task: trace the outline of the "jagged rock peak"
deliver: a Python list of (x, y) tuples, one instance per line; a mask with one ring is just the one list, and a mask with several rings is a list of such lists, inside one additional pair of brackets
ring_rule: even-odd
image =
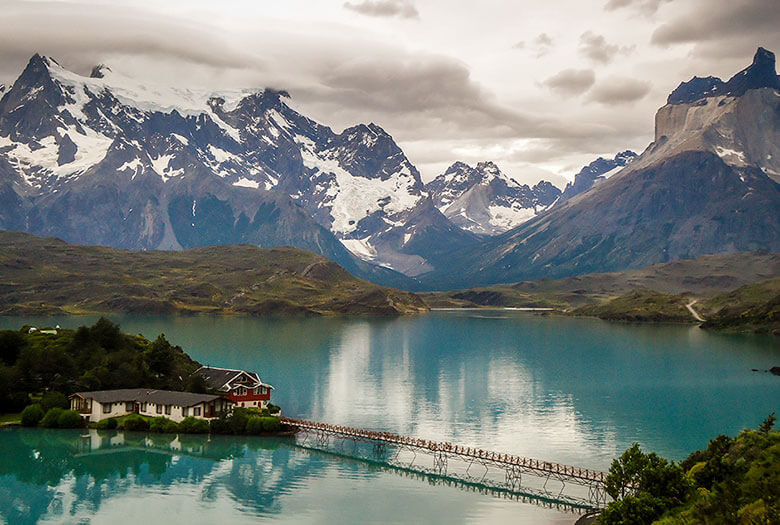
[(90, 75), (89, 74), (90, 78), (98, 78), (96, 79), (104, 78), (107, 72), (111, 72), (112, 71), (109, 67), (104, 64), (98, 64), (92, 68)]
[(769, 87), (770, 88), (780, 89), (780, 78), (776, 74), (774, 53), (759, 46), (754, 56), (752, 64), (735, 75), (727, 82), (723, 82), (720, 78), (712, 76), (704, 77), (693, 77), (690, 81), (681, 83), (669, 96), (667, 100), (667, 104), (684, 104), (691, 103), (704, 98), (716, 96), (732, 96), (737, 97), (742, 95), (749, 90)]

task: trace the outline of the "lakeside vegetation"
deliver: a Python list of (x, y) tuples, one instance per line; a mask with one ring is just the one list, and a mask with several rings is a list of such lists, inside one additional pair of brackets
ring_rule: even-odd
[(200, 365), (189, 357), (180, 347), (171, 345), (161, 333), (153, 342), (141, 336), (122, 333), (119, 326), (101, 317), (92, 327), (82, 326), (75, 330), (61, 329), (46, 333), (41, 330), (30, 331), (27, 325), (18, 331), (0, 330), (0, 413), (17, 413), (37, 399), (45, 400), (56, 393), (63, 397), (77, 391), (81, 391), (144, 387), (171, 390), (186, 390), (190, 376)]
[[(9, 422), (29, 427), (58, 428), (79, 428), (85, 425), (79, 413), (70, 409), (68, 395), (76, 391), (127, 388), (149, 388), (206, 393), (207, 388), (200, 375), (191, 375), (201, 365), (190, 358), (180, 347), (171, 345), (162, 334), (152, 342), (142, 336), (122, 333), (119, 326), (101, 317), (92, 327), (83, 326), (75, 330), (31, 330), (28, 325), (18, 331), (0, 330), (0, 413), (9, 414)], [(210, 421), (189, 417), (177, 423), (165, 417), (152, 417), (132, 414), (91, 423), (89, 427), (104, 430), (148, 431), (162, 433), (262, 434), (279, 432), (282, 427), (277, 406), (269, 404), (267, 408), (260, 409), (236, 407), (231, 413)]]
[(772, 431), (776, 420), (774, 412), (755, 430), (747, 429), (734, 438), (721, 435), (710, 441), (706, 449), (693, 452), (680, 463), (670, 462), (652, 453), (644, 453), (636, 443), (612, 463), (606, 482), (606, 490), (614, 500), (600, 515), (599, 522), (603, 525), (687, 525), (691, 524), (726, 525), (737, 524), (744, 525), (780, 523), (780, 432)]
[(217, 246), (179, 251), (159, 251), (141, 252), (93, 246), (72, 245), (53, 238), (44, 238), (17, 232), (0, 231), (0, 272), (4, 277), (0, 287), (0, 315), (90, 313), (198, 314), (293, 315), (373, 314), (394, 315), (427, 311), (427, 306), (413, 293), (380, 286), (355, 277), (340, 266), (314, 253), (290, 247), (266, 249), (248, 245)]

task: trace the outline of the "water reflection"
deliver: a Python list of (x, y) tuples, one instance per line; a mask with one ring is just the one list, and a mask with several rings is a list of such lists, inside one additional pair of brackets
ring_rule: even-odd
[[(264, 516), (287, 522), (406, 522), (415, 521), (465, 523), (468, 509), (486, 503), (479, 491), (454, 497), (449, 483), (439, 487), (436, 480), (348, 458), (296, 448), (293, 439), (241, 438), (226, 436), (181, 436), (109, 431), (73, 431), (13, 429), (0, 432), (0, 446), (8, 461), (0, 462), (0, 519), (10, 524), (128, 522), (136, 518), (149, 523), (192, 522), (250, 522)], [(386, 512), (379, 500), (391, 500), (403, 497), (409, 505)], [(526, 507), (525, 515), (550, 515), (550, 509)], [(449, 506), (441, 509), (441, 491), (448, 491)], [(553, 515), (566, 516), (566, 509), (553, 509)], [(354, 501), (355, 490), (365, 500)]]
[[(205, 365), (255, 369), (276, 388), (273, 399), (288, 415), (445, 441), (604, 470), (613, 457), (635, 441), (666, 456), (681, 458), (719, 433), (735, 434), (744, 427), (755, 426), (771, 411), (780, 412), (780, 381), (772, 375), (751, 373), (750, 368), (765, 369), (777, 364), (778, 338), (717, 335), (686, 326), (649, 326), (616, 324), (584, 319), (544, 317), (526, 313), (450, 312), (398, 319), (265, 319), (209, 317), (115, 317), (124, 330), (153, 337), (162, 332)], [(391, 482), (374, 472), (373, 483), (365, 483), (366, 469), (306, 458), (282, 446), (274, 451), (248, 449), (250, 455), (219, 460), (206, 475), (219, 481), (198, 485), (192, 496), (206, 515), (226, 506), (225, 499), (250, 513), (269, 508), (284, 508), (284, 514), (304, 523), (325, 512), (331, 519), (340, 501), (339, 519), (370, 512), (387, 489), (397, 495), (405, 511), (424, 514), (435, 511), (422, 494), (435, 494), (436, 501), (463, 512), (456, 521), (477, 520), (472, 507), (499, 520), (519, 512), (517, 505), (474, 496), (452, 495), (443, 488), (421, 488), (419, 481)], [(71, 326), (93, 322), (94, 318), (15, 318), (0, 318), (0, 327), (18, 327), (26, 323)], [(260, 490), (272, 482), (276, 494), (258, 505), (255, 496), (239, 497), (241, 485), (251, 487), (246, 494)], [(168, 469), (182, 469), (196, 477), (192, 458), (179, 453)], [(144, 487), (138, 480), (153, 474), (133, 470), (128, 495)], [(547, 513), (537, 523), (556, 522), (561, 516)], [(362, 494), (376, 492), (377, 500), (355, 497), (354, 489)], [(307, 497), (295, 484), (317, 492), (318, 497)], [(226, 513), (240, 522), (247, 517), (230, 509)], [(394, 511), (389, 511), (382, 521), (393, 521)], [(147, 503), (165, 505), (163, 496)], [(238, 476), (244, 485), (227, 481)], [(260, 471), (263, 484), (254, 486)], [(20, 481), (15, 478), (0, 490)]]

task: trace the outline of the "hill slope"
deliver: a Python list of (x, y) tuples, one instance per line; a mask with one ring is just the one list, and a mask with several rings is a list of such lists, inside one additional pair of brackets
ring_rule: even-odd
[(426, 307), (420, 298), (411, 293), (378, 286), (354, 277), (341, 267), (316, 254), (289, 247), (268, 249), (245, 245), (219, 246), (178, 251), (135, 252), (102, 247), (71, 245), (57, 239), (43, 238), (16, 232), (0, 232), (0, 313), (95, 312), (173, 313), (197, 312), (262, 314), (316, 314), (349, 313), (395, 314), (425, 311)]
[(743, 253), (702, 256), (696, 259), (657, 264), (642, 269), (610, 273), (595, 273), (555, 280), (546, 279), (480, 288), (422, 294), (425, 299), (431, 306), (454, 307), (463, 306), (544, 307), (568, 308), (599, 303), (638, 291), (649, 290), (668, 295), (687, 295), (697, 297), (710, 297), (752, 283), (780, 276), (780, 253), (749, 252)]

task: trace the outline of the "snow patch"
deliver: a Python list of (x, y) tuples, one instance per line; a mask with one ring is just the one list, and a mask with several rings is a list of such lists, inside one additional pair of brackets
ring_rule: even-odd
[(492, 205), (488, 207), (488, 213), (490, 217), (489, 222), (491, 225), (503, 231), (513, 228), (531, 219), (536, 215), (536, 211), (533, 207), (529, 208), (522, 208), (518, 206), (506, 207), (504, 206)]
[(233, 183), (233, 186), (245, 187), (252, 188), (256, 189), (259, 188), (259, 183), (255, 181), (250, 180), (246, 178), (240, 178), (239, 180)]
[(374, 247), (369, 242), (367, 237), (363, 239), (345, 239), (341, 240), (342, 244), (354, 255), (363, 260), (370, 261), (376, 258), (377, 253)]
[(325, 196), (332, 197), (326, 202), (331, 208), (332, 230), (343, 235), (355, 230), (357, 223), (363, 218), (381, 209), (391, 215), (414, 207), (420, 200), (422, 196), (412, 194), (409, 190), (414, 185), (415, 181), (407, 167), (392, 175), (385, 180), (354, 176), (342, 168), (336, 159), (323, 158), (302, 147), (302, 158), (305, 167), (323, 173), (334, 175), (335, 179), (328, 188)]
[(716, 146), (715, 149), (718, 156), (727, 161), (732, 160), (733, 161), (735, 157), (741, 163), (746, 163), (745, 155), (743, 152), (719, 146)]

